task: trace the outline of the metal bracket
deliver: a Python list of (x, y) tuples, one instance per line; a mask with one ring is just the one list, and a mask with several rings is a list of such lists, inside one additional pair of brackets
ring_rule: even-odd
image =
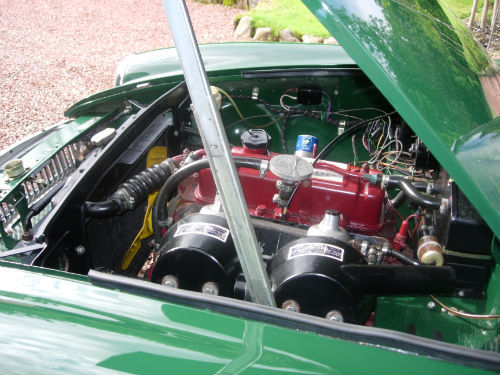
[(265, 160), (262, 160), (259, 173), (259, 176), (262, 180), (267, 173), (269, 169), (270, 164), (269, 161)]

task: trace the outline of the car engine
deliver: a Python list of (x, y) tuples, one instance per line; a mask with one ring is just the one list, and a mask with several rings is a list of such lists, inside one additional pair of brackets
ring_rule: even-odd
[[(467, 254), (469, 248), (448, 244), (457, 237), (452, 234), (460, 225), (473, 226), (491, 236), (484, 224), (470, 216), (465, 220), (455, 217), (464, 211), (465, 198), (451, 181), (436, 170), (437, 164), (422, 143), (411, 144), (405, 163), (419, 169), (418, 175), (409, 178), (403, 174), (384, 174), (379, 161), (357, 165), (319, 159), (313, 145), (315, 136), (299, 135), (295, 154), (280, 154), (269, 150), (270, 135), (264, 129), (251, 129), (240, 134), (241, 145), (231, 148), (248, 208), (266, 266), (277, 305), (283, 309), (323, 317), (330, 320), (362, 324), (369, 322), (376, 305), (376, 295), (417, 295), (466, 293), (470, 296), (482, 295), (484, 286), (479, 275), (488, 274), (489, 262), (481, 259), (471, 261)], [(149, 209), (154, 240), (150, 243), (152, 251), (139, 273), (143, 277), (166, 287), (183, 289), (251, 301), (222, 205), (218, 197), (212, 174), (203, 148), (193, 151), (185, 149), (183, 153), (141, 172), (123, 183), (106, 202), (87, 202), (85, 208), (88, 216), (105, 217), (110, 204), (115, 205), (114, 214), (129, 210), (130, 202), (144, 201), (153, 190), (160, 189)], [(122, 261), (121, 268), (126, 271), (134, 254), (130, 248)], [(405, 202), (412, 212), (405, 220), (398, 210)], [(444, 182), (438, 186), (436, 175)], [(396, 133), (406, 125), (400, 123)], [(387, 154), (402, 153), (397, 150)]]
[[(486, 294), (493, 264), (491, 245), (493, 234), (476, 210), (418, 137), (362, 75), (316, 78), (318, 86), (311, 86), (305, 78), (269, 78), (252, 87), (254, 81), (229, 82), (214, 89), (250, 217), (277, 307), (333, 321), (393, 328), (392, 311), (400, 305), (399, 297), (435, 306), (441, 298), (469, 298), (481, 301)], [(185, 290), (237, 300), (253, 301), (240, 265), (230, 229), (199, 134), (185, 85), (181, 83), (146, 108), (131, 100), (61, 153), (58, 161), (49, 161), (31, 181), (52, 180), (54, 188), (31, 211), (22, 222), (22, 240), (44, 250), (39, 253), (21, 253), (22, 262), (82, 274), (92, 270), (154, 283), (168, 290)], [(397, 329), (413, 333), (413, 321), (419, 321), (418, 330), (426, 329), (429, 319), (420, 308), (403, 306), (417, 316), (401, 322)], [(68, 173), (55, 167), (69, 164)], [(36, 189), (34, 181), (25, 190)], [(49, 202), (54, 209), (44, 209)], [(47, 215), (41, 222), (37, 217)]]

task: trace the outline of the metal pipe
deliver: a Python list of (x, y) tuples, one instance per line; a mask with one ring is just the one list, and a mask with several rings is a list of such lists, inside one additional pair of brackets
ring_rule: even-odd
[(415, 186), (409, 181), (403, 177), (397, 176), (384, 176), (385, 180), (385, 184), (382, 180), (382, 177), (379, 175), (376, 176), (372, 175), (365, 175), (365, 177), (372, 181), (376, 183), (380, 181), (384, 184), (386, 189), (390, 189), (398, 187), (406, 196), (406, 197), (420, 206), (435, 210), (439, 209), (442, 203), (442, 199), (421, 194)]
[(274, 297), (261, 255), (262, 251), (250, 222), (250, 217), (226, 136), (220, 115), (212, 94), (191, 23), (186, 5), (183, 0), (162, 0), (171, 31), (173, 36), (192, 102), (192, 107), (216, 185), (234, 241), (241, 266), (252, 298), (255, 302), (266, 305), (275, 306)]
[(397, 251), (398, 250), (389, 249), (386, 253), (386, 255), (392, 256), (396, 258), (400, 261), (406, 264), (416, 266), (423, 266), (420, 262), (405, 255), (401, 252)]
[[(405, 201), (407, 198), (405, 192), (401, 190), (391, 201), (392, 205), (396, 208), (400, 207)], [(428, 183), (424, 182), (413, 182), (412, 185), (419, 191), (424, 191), (424, 193), (427, 189)]]
[[(172, 198), (174, 194), (177, 190), (178, 184), (186, 178), (199, 171), (210, 167), (208, 159), (203, 159), (194, 161), (180, 168), (167, 179), (159, 191), (154, 203), (152, 211), (152, 223), (153, 231), (156, 243), (160, 243), (162, 236), (162, 229), (167, 229), (165, 221), (166, 221), (168, 214), (167, 204)], [(256, 158), (246, 158), (236, 157), (234, 161), (237, 167), (242, 167), (260, 170), (262, 161)]]
[(399, 186), (400, 188), (410, 200), (414, 201), (418, 205), (432, 209), (439, 209), (441, 205), (441, 199), (424, 195), (419, 193), (417, 189), (408, 181), (404, 179), (399, 179)]

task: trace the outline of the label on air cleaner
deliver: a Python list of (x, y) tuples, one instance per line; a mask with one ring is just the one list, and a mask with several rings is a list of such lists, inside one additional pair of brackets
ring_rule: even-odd
[(188, 223), (179, 225), (176, 230), (174, 237), (190, 234), (199, 234), (211, 237), (225, 243), (230, 233), (229, 229), (223, 227), (215, 224), (200, 222), (196, 223)]
[(288, 260), (298, 257), (303, 256), (322, 256), (331, 258), (341, 262), (343, 261), (344, 249), (333, 245), (321, 243), (310, 243), (306, 244), (300, 244), (293, 246), (289, 249)]

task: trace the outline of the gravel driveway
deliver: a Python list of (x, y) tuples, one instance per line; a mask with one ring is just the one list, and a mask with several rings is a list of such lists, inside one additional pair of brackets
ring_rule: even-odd
[[(173, 42), (167, 23), (161, 0), (32, 0), (28, 1), (0, 0), (0, 149), (17, 141), (25, 136), (62, 119), (64, 110), (71, 104), (92, 94), (111, 87), (116, 66), (121, 59), (131, 53), (172, 46)], [(217, 5), (203, 4), (187, 1), (196, 35), (199, 43), (233, 41), (233, 18), (243, 11)]]

